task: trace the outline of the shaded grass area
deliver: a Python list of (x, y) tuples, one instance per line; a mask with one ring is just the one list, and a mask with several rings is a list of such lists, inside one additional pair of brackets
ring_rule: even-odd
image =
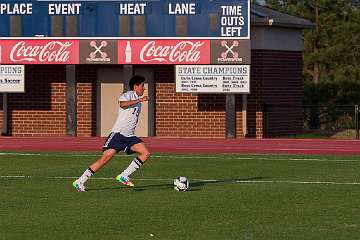
[[(132, 160), (129, 156), (117, 156), (103, 169), (94, 176), (86, 185), (89, 191), (82, 193), (75, 192), (71, 185), (73, 178), (78, 176), (100, 155), (92, 154), (43, 154), (36, 155), (0, 155), (0, 176), (32, 176), (27, 178), (0, 177), (1, 188), (0, 201), (0, 239), (204, 239), (357, 239), (360, 234), (360, 185), (312, 184), (295, 184), (287, 181), (315, 182), (360, 183), (360, 157), (335, 157), (284, 155), (234, 155), (230, 154), (208, 155), (171, 155), (157, 154), (133, 176), (136, 187), (132, 189), (121, 186), (112, 179)], [(172, 187), (172, 179), (179, 175), (187, 176), (190, 180), (191, 186), (188, 192), (175, 192)], [(236, 181), (252, 181), (246, 183)]]
[(287, 138), (306, 139), (332, 139), (330, 138), (337, 139), (356, 139), (356, 130), (354, 129), (347, 129), (345, 130), (339, 130), (335, 131), (327, 130), (308, 130), (296, 135), (287, 136)]

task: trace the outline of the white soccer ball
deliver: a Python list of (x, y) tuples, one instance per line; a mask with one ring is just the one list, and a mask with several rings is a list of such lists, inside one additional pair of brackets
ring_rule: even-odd
[(186, 191), (189, 187), (189, 182), (187, 178), (182, 176), (179, 176), (174, 179), (174, 189), (177, 191)]

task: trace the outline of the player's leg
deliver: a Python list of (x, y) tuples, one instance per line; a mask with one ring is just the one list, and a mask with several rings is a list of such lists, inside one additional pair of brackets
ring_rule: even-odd
[(144, 142), (143, 142), (135, 144), (131, 148), (131, 150), (139, 154), (137, 158), (143, 163), (148, 160), (151, 154), (150, 153)]
[(122, 149), (123, 148), (119, 145), (120, 141), (119, 142), (120, 137), (121, 137), (119, 133), (117, 133), (111, 132), (107, 138), (104, 145), (103, 146), (103, 153), (100, 159), (99, 159), (95, 162), (86, 170), (85, 171), (80, 178), (73, 182), (73, 186), (79, 191), (85, 191), (84, 183), (96, 172), (109, 162), (109, 161), (112, 157), (112, 156), (116, 154), (118, 150)]
[(103, 152), (102, 156), (87, 169), (86, 168), (85, 172), (81, 175), (82, 176), (73, 182), (73, 186), (79, 191), (85, 191), (85, 187), (84, 185), (87, 180), (91, 178), (92, 175), (108, 163), (112, 157), (116, 154), (117, 151), (113, 149), (108, 149)]
[(117, 152), (115, 149), (108, 149), (104, 151), (102, 156), (95, 162), (89, 167), (94, 173), (101, 169), (101, 168), (107, 164), (110, 160)]
[(124, 184), (128, 186), (134, 186), (134, 184), (133, 183), (129, 181), (129, 176), (142, 166), (149, 158), (150, 157), (150, 153), (146, 146), (143, 142), (139, 142), (130, 147), (132, 151), (138, 153), (138, 156), (135, 158), (133, 160), (125, 170), (115, 178), (117, 180)]

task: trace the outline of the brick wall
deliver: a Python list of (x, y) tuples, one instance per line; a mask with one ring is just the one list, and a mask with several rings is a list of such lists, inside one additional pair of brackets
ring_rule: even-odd
[[(66, 135), (66, 87), (65, 66), (61, 65), (27, 65), (26, 70), (25, 93), (8, 94), (9, 112), (8, 120), (9, 134), (16, 136), (62, 136)], [(96, 136), (96, 67), (90, 66), (76, 65), (77, 93), (77, 136)], [(2, 127), (2, 97), (1, 99), (0, 123)]]
[(27, 65), (25, 73), (26, 78), (25, 85), (25, 93), (14, 93), (8, 94), (8, 105), (9, 103), (8, 121), (9, 133), (15, 136), (62, 136), (65, 134), (66, 124), (65, 126), (66, 101), (65, 96), (66, 92), (65, 71), (65, 66), (45, 65), (41, 65), (37, 66), (33, 65)]
[(225, 138), (225, 95), (220, 95), (179, 93), (175, 93), (174, 66), (165, 66), (155, 68), (156, 84), (156, 136), (179, 137), (214, 137)]
[(97, 66), (82, 65), (78, 65), (76, 68), (77, 92), (77, 136), (96, 136), (96, 90)]
[(255, 122), (256, 130), (255, 129), (256, 134), (255, 136), (256, 138), (260, 138), (260, 139), (264, 137), (263, 120), (263, 111), (257, 111), (255, 114), (255, 120), (256, 118)]
[(236, 116), (236, 138), (242, 138), (246, 137), (244, 131), (242, 124), (243, 126), (242, 105), (242, 95), (236, 95), (235, 98)]

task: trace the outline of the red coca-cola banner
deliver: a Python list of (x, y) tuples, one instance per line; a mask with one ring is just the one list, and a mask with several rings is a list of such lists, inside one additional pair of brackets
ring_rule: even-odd
[(210, 64), (210, 40), (118, 40), (118, 63), (121, 64)]
[(79, 40), (0, 40), (0, 63), (7, 64), (79, 64)]
[[(171, 40), (117, 40), (118, 48), (118, 64), (210, 64), (210, 40)], [(85, 42), (89, 40), (45, 39), (23, 39), (13, 40), (0, 40), (0, 64), (79, 64), (80, 46), (81, 41)], [(106, 51), (105, 47), (94, 46), (96, 52)]]

